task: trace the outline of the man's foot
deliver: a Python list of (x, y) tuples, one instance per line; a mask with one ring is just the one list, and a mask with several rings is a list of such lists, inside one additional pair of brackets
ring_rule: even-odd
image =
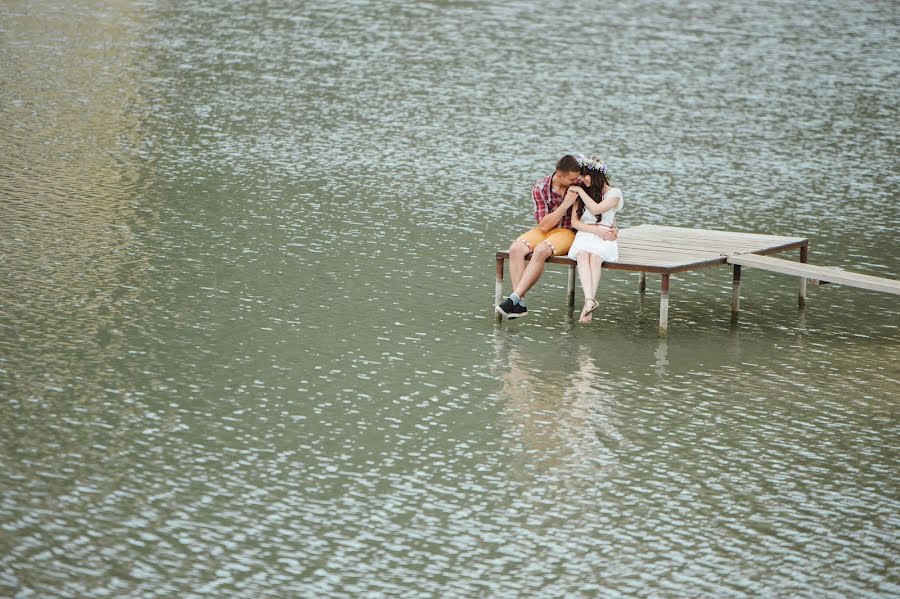
[(519, 304), (514, 304), (512, 308), (512, 312), (508, 315), (508, 319), (513, 319), (522, 317), (526, 316), (528, 312), (526, 306)]
[(514, 312), (514, 308), (518, 305), (508, 298), (502, 302), (495, 307), (496, 312), (507, 318), (511, 318), (511, 314)]

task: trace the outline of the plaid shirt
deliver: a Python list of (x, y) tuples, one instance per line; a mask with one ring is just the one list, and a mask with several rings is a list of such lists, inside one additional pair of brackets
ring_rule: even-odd
[[(532, 196), (534, 207), (534, 214), (536, 222), (539, 223), (546, 216), (558, 208), (563, 203), (563, 197), (552, 190), (552, 174), (537, 181), (533, 187), (532, 192)], [(572, 229), (571, 222), (570, 211), (567, 210), (556, 226), (560, 228)]]

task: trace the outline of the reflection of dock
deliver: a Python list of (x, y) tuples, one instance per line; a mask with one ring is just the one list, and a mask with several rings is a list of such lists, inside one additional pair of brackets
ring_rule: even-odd
[[(807, 264), (809, 241), (804, 238), (707, 230), (651, 225), (641, 225), (619, 231), (619, 258), (618, 262), (604, 262), (603, 267), (614, 270), (637, 271), (641, 273), (640, 292), (645, 292), (647, 272), (661, 274), (661, 290), (659, 328), (661, 336), (667, 333), (669, 287), (671, 274), (733, 264), (732, 314), (736, 315), (739, 309), (739, 298), (742, 265), (800, 277), (799, 305), (805, 305), (807, 279), (859, 287), (867, 289), (900, 294), (900, 281), (852, 273), (838, 269)], [(552, 257), (546, 262), (569, 266), (567, 291), (569, 306), (574, 306), (575, 282), (575, 262), (565, 257)], [(496, 252), (496, 273), (495, 304), (501, 301), (505, 259), (509, 259), (509, 252)], [(800, 249), (800, 262), (796, 262), (764, 256), (795, 249)]]

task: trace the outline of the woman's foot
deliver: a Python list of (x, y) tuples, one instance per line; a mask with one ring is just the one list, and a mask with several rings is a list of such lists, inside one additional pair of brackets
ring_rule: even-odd
[(581, 323), (590, 323), (592, 320), (592, 312), (598, 308), (599, 304), (594, 298), (586, 298), (585, 302), (579, 321)]

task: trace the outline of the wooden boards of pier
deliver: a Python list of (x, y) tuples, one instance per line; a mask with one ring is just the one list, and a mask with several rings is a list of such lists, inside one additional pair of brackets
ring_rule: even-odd
[[(805, 305), (807, 278), (892, 293), (900, 293), (900, 282), (843, 271), (838, 269), (807, 264), (809, 243), (807, 238), (685, 228), (646, 224), (619, 230), (619, 261), (604, 262), (603, 268), (614, 270), (637, 271), (641, 273), (640, 292), (645, 292), (647, 272), (661, 274), (659, 328), (660, 335), (666, 336), (668, 327), (668, 300), (671, 274), (733, 264), (732, 314), (736, 316), (739, 310), (741, 267), (748, 266), (800, 277), (798, 302), (801, 307)], [(567, 280), (568, 306), (574, 306), (575, 282), (575, 262), (565, 257), (551, 257), (546, 263), (567, 265), (569, 269)], [(507, 251), (496, 252), (495, 305), (501, 301), (503, 294), (504, 262), (510, 257)], [(767, 255), (789, 251), (799, 249), (800, 262), (767, 257)]]

